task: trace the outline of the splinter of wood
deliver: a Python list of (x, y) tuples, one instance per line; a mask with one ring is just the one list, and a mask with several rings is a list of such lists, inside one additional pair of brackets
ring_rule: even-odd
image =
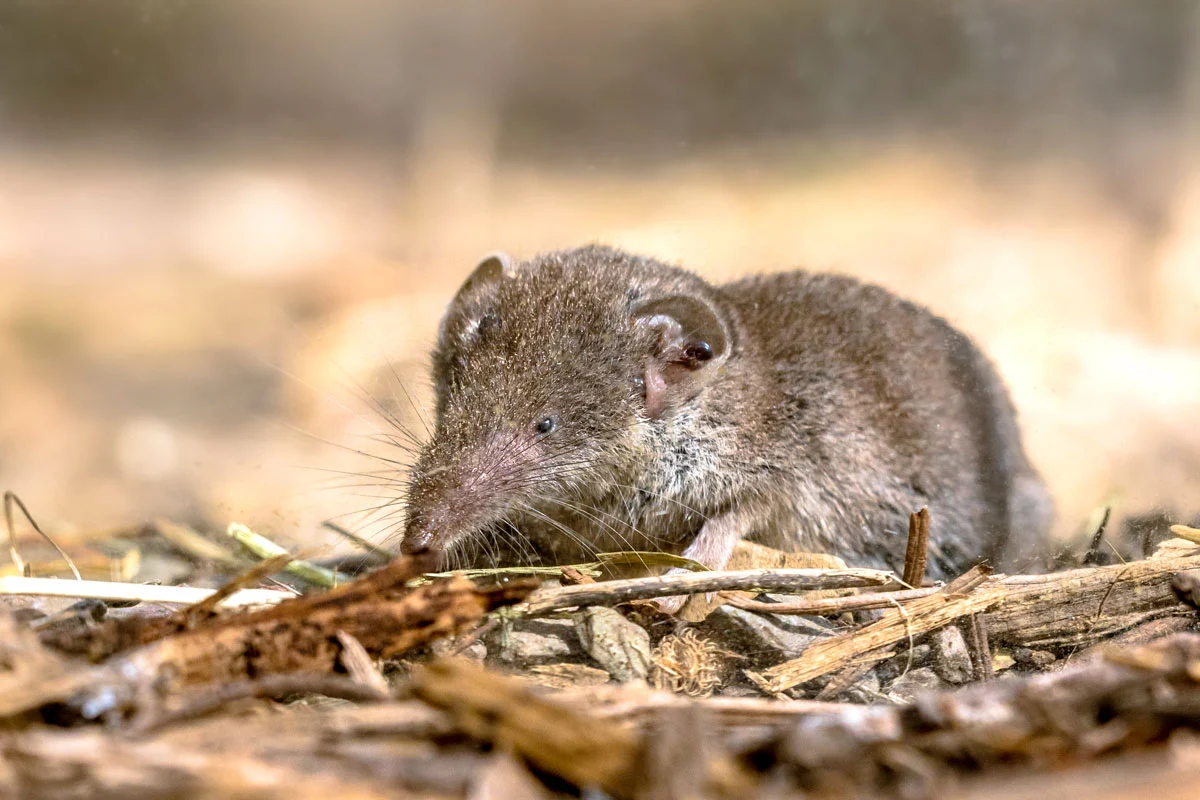
[(914, 588), (920, 588), (924, 579), (926, 569), (930, 516), (927, 508), (923, 508), (917, 513), (910, 514), (907, 544), (902, 581)]

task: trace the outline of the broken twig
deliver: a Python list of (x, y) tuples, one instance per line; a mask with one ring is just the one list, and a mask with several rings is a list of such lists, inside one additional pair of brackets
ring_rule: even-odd
[(919, 512), (910, 515), (906, 553), (902, 578), (903, 582), (912, 588), (920, 588), (924, 580), (926, 569), (930, 516), (927, 508), (922, 508)]
[(882, 658), (888, 647), (944, 625), (966, 615), (985, 610), (996, 603), (1004, 594), (1003, 586), (980, 586), (988, 574), (986, 568), (977, 566), (935, 594), (911, 601), (885, 614), (881, 619), (856, 630), (814, 642), (798, 657), (759, 673), (747, 670), (746, 675), (768, 694), (777, 694), (812, 679), (839, 669), (856, 659), (873, 652)]
[[(243, 524), (235, 522), (228, 526), (227, 534), (260, 558), (267, 559), (288, 555), (288, 551), (266, 538), (256, 533)], [(290, 559), (285, 566), (287, 571), (318, 586), (329, 588), (350, 582), (351, 577), (301, 559)]]
[(883, 586), (897, 583), (895, 575), (887, 571), (867, 569), (832, 570), (816, 569), (779, 569), (765, 570), (712, 571), (657, 576), (542, 589), (512, 611), (532, 615), (543, 614), (572, 607), (590, 605), (615, 605), (632, 600), (713, 592), (727, 590), (792, 591), (850, 588), (868, 586)]

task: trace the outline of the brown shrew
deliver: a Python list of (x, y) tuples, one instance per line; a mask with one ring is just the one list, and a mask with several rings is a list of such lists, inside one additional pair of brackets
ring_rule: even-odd
[(411, 473), (403, 552), (439, 551), (448, 565), (579, 562), (597, 552), (635, 549), (676, 552), (719, 569), (742, 537), (781, 549), (833, 552), (855, 566), (902, 568), (909, 513), (930, 508), (928, 575), (947, 579), (985, 558), (1003, 570), (1040, 559), (1053, 513), (1049, 493), (1024, 453), (1011, 399), (990, 363), (966, 336), (929, 311), (880, 288), (840, 276), (797, 271), (748, 278), (719, 286), (674, 266), (602, 245), (542, 254), (518, 264), (499, 254), (484, 259), (462, 286), (442, 319), (431, 369), (436, 393), (436, 424)]

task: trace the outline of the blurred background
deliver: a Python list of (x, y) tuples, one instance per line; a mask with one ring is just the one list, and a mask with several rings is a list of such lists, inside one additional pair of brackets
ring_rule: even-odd
[(392, 489), (360, 474), (380, 467), (355, 449), (405, 459), (377, 440), (387, 412), (421, 433), (418, 405), (429, 405), (425, 361), (442, 308), (482, 253), (498, 248), (517, 255), (600, 240), (682, 263), (715, 280), (801, 266), (862, 276), (927, 304), (979, 339), (1011, 386), (1033, 458), (1056, 493), (1061, 534), (1082, 532), (1097, 508), (1112, 504), (1120, 515), (1159, 509), (1181, 522), (1200, 513), (1200, 6), (1192, 2), (852, 0), (568, 3), (518, 0), (502, 3), (257, 0), (11, 0), (0, 5), (0, 488), (15, 490), (51, 529), (101, 530), (163, 515), (217, 531), (237, 519), (289, 543), (329, 543), (328, 517), (381, 539), (395, 522)]

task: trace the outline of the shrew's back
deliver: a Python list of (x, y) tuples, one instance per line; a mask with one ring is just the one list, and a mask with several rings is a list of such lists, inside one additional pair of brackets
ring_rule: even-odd
[(781, 399), (773, 410), (782, 424), (777, 457), (798, 464), (792, 474), (798, 494), (828, 498), (822, 513), (854, 508), (834, 525), (805, 519), (804, 508), (821, 508), (810, 501), (798, 506), (800, 525), (781, 519), (784, 528), (760, 537), (777, 545), (826, 547), (859, 555), (858, 562), (898, 567), (903, 559), (907, 514), (927, 505), (932, 513), (930, 572), (939, 577), (952, 576), (985, 555), (1002, 570), (1036, 563), (1052, 517), (1052, 505), (1043, 483), (1025, 457), (1012, 403), (994, 368), (968, 338), (939, 317), (883, 289), (840, 276), (795, 272), (749, 278), (720, 288), (737, 312), (745, 349), (771, 377)]

